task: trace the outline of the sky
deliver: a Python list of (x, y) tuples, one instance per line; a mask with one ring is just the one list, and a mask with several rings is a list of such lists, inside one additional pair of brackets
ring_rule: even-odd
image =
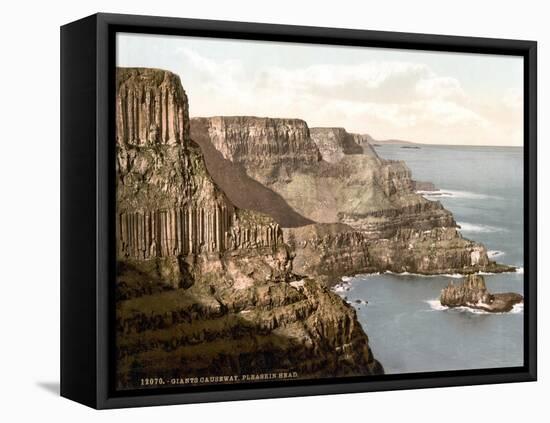
[(189, 99), (190, 116), (240, 115), (297, 118), (305, 120), (310, 127), (344, 127), (350, 132), (368, 134), (379, 140), (395, 139), (434, 144), (523, 146), (523, 61), (522, 57), (324, 45), (119, 33), (117, 37), (117, 66), (162, 68), (178, 74)]

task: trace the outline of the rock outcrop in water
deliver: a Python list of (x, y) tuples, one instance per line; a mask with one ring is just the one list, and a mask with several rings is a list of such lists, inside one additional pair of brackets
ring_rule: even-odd
[(449, 307), (467, 307), (481, 310), (489, 312), (507, 312), (511, 311), (514, 305), (523, 302), (523, 296), (516, 293), (500, 293), (492, 294), (487, 290), (483, 276), (477, 275), (468, 275), (462, 283), (456, 285), (452, 282), (441, 292), (440, 301), (441, 305)]
[[(510, 267), (498, 265), (488, 259), (486, 249), (481, 244), (462, 238), (452, 214), (437, 201), (429, 201), (414, 191), (419, 188), (405, 162), (381, 159), (372, 147), (367, 136), (347, 133), (343, 128), (314, 128), (309, 130), (305, 122), (297, 119), (275, 119), (251, 117), (215, 117), (211, 118), (192, 118), (191, 123), (191, 135), (205, 153), (208, 165), (214, 149), (218, 155), (218, 159), (237, 167), (249, 178), (279, 195), (289, 207), (311, 224), (294, 222), (288, 225), (266, 209), (262, 209), (284, 227), (285, 238), (295, 250), (295, 270), (300, 273), (332, 280), (337, 276), (362, 272), (388, 271), (430, 274), (451, 273), (472, 273), (480, 270), (493, 272), (510, 271)], [(225, 190), (226, 178), (221, 174), (214, 179)], [(262, 203), (261, 195), (248, 203)], [(245, 183), (241, 190), (248, 191)]]
[[(268, 215), (238, 208), (211, 178), (199, 147), (190, 138), (187, 97), (177, 76), (162, 70), (120, 67), (117, 71), (117, 218), (116, 225), (117, 247), (117, 386), (121, 389), (139, 388), (140, 377), (174, 378), (275, 372), (289, 372), (300, 378), (379, 374), (383, 369), (372, 355), (366, 335), (358, 322), (353, 308), (311, 278), (297, 277), (292, 267), (293, 253), (284, 240), (281, 226)], [(307, 126), (290, 119), (275, 127), (266, 121), (261, 128), (249, 127), (249, 131), (265, 142), (252, 146), (245, 140), (233, 145), (236, 157), (253, 157), (261, 164), (266, 156), (270, 164), (277, 159), (282, 166), (293, 161), (296, 167), (320, 160), (315, 144), (309, 139)], [(286, 203), (274, 194), (273, 203), (284, 210)], [(244, 121), (237, 120), (233, 131), (240, 132)], [(296, 213), (295, 220), (310, 221)]]

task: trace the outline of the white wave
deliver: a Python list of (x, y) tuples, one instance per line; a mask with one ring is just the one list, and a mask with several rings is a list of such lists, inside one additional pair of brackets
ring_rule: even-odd
[(438, 300), (427, 300), (426, 302), (429, 304), (432, 309), (432, 310), (441, 311), (449, 309), (449, 307), (441, 305), (440, 301)]
[(435, 191), (416, 191), (417, 194), (421, 195), (427, 199), (432, 200), (436, 200), (440, 198), (445, 198), (452, 197), (452, 194), (443, 191), (437, 190)]
[(372, 273), (364, 274), (359, 274), (351, 276), (341, 276), (341, 281), (332, 287), (331, 290), (336, 293), (341, 294), (350, 291), (352, 284), (356, 278), (363, 278), (380, 275), (380, 272), (376, 272)]
[(442, 189), (431, 191), (426, 191), (420, 190), (415, 192), (426, 197), (430, 197), (435, 199), (440, 198), (450, 198), (473, 199), (498, 199), (499, 197), (467, 191), (454, 190)]
[(469, 307), (465, 306), (460, 306), (462, 307), (454, 307), (453, 310), (455, 310), (459, 312), (467, 312), (473, 314), (487, 315), (492, 314), (505, 314), (503, 313), (492, 313), (487, 311)]
[(496, 313), (465, 306), (457, 307), (453, 307), (453, 308), (442, 305), (439, 300), (427, 300), (426, 303), (428, 303), (431, 309), (435, 311), (442, 311), (451, 310), (461, 312), (466, 312), (474, 314), (487, 315), (514, 314), (518, 314), (523, 312), (524, 306), (523, 302), (514, 305), (511, 311), (502, 313)]
[(479, 272), (474, 273), (481, 276), (488, 276), (495, 275), (498, 273), (490, 272), (479, 271)]
[(344, 293), (350, 290), (352, 278), (350, 277), (344, 277), (347, 279), (342, 278), (342, 282), (341, 282), (337, 284), (332, 287), (332, 291), (336, 293)]
[[(439, 274), (422, 274), (405, 271), (406, 272), (395, 272), (387, 270), (388, 271), (359, 274), (352, 276), (347, 276), (341, 277), (342, 281), (332, 287), (332, 292), (345, 292), (349, 291), (353, 282), (358, 278), (365, 278), (383, 275), (406, 276), (410, 276), (424, 278), (433, 278), (442, 277), (456, 279), (466, 278), (467, 274), (456, 273), (450, 274), (451, 273)], [(479, 271), (472, 274), (487, 276), (501, 274), (499, 273)], [(515, 270), (516, 273), (523, 273), (523, 266)]]
[(523, 312), (524, 308), (524, 304), (522, 301), (521, 303), (515, 304), (510, 312), (512, 314), (519, 314)]
[(487, 253), (489, 258), (493, 258), (505, 255), (506, 254), (502, 251), (498, 250), (489, 250)]
[(441, 196), (442, 194), (446, 194), (443, 191), (439, 190), (416, 190), (415, 192), (420, 195), (429, 196)]
[(350, 288), (339, 284), (337, 285), (335, 285), (332, 289), (333, 292), (338, 293), (343, 293), (348, 291), (349, 289)]
[(464, 232), (475, 232), (479, 233), (498, 232), (503, 231), (503, 229), (495, 227), (489, 225), (477, 224), (465, 222), (458, 222), (458, 225), (460, 225), (460, 230)]
[[(404, 272), (398, 273), (390, 271), (387, 271), (383, 273), (398, 276), (410, 276), (428, 278), (443, 277), (457, 279), (464, 278), (468, 275), (459, 273), (449, 274), (420, 274), (416, 273)], [(482, 275), (494, 275), (495, 273), (479, 271), (473, 274)]]
[(386, 274), (398, 276), (408, 276), (421, 277), (428, 278), (439, 277), (460, 278), (465, 277), (465, 275), (459, 274), (424, 274), (412, 273), (407, 271), (403, 272), (399, 272), (385, 271), (384, 273)]

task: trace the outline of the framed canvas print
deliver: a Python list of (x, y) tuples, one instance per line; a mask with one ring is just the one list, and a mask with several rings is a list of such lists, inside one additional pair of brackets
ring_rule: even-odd
[(121, 15), (96, 14), (61, 28), (61, 394), (95, 408), (105, 408), (536, 380), (536, 42)]

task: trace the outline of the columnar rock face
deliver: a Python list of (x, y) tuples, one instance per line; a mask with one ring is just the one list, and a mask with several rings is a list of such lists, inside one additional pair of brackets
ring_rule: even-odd
[[(117, 292), (117, 386), (121, 389), (137, 389), (141, 377), (209, 376), (270, 372), (290, 372), (298, 378), (362, 375), (384, 372), (370, 351), (367, 337), (357, 320), (354, 310), (316, 281), (298, 277), (292, 269), (293, 252), (283, 239), (283, 233), (278, 223), (265, 214), (236, 207), (209, 175), (200, 148), (190, 139), (187, 97), (176, 76), (161, 69), (117, 69)], [(274, 152), (273, 156), (301, 154), (299, 145), (302, 139), (309, 140), (307, 125), (294, 132), (294, 123), (277, 126), (266, 120), (261, 132), (271, 140), (260, 147), (246, 144), (246, 138), (240, 138), (241, 145), (231, 153), (236, 157), (243, 151), (253, 151), (259, 155)], [(287, 139), (285, 146), (270, 142), (280, 137)]]
[(477, 275), (468, 275), (463, 282), (457, 285), (451, 282), (441, 293), (440, 301), (442, 305), (450, 307), (468, 307), (490, 312), (506, 312), (511, 311), (514, 305), (522, 302), (523, 298), (520, 294), (514, 293), (502, 293), (492, 294), (487, 290), (483, 276)]
[(145, 259), (156, 257), (176, 256), (206, 252), (222, 252), (229, 249), (252, 248), (259, 246), (275, 246), (282, 240), (279, 225), (266, 216), (240, 212), (214, 184), (207, 172), (200, 150), (189, 139), (189, 125), (187, 97), (177, 76), (169, 72), (147, 69), (118, 69), (117, 78), (117, 168), (118, 174), (117, 197), (118, 218), (117, 222), (118, 256)]
[(267, 220), (262, 224), (251, 224), (247, 221), (238, 218), (243, 215), (240, 211), (223, 206), (216, 205), (212, 208), (193, 208), (192, 206), (174, 209), (127, 213), (119, 214), (120, 255), (125, 257), (144, 258), (175, 256), (193, 254), (204, 252), (221, 252), (231, 249), (252, 248), (268, 246), (275, 246), (282, 241), (281, 232), (278, 224)]
[(253, 168), (260, 175), (268, 176), (261, 171), (267, 166), (269, 170), (290, 169), (304, 166), (315, 165), (321, 158), (317, 147), (310, 137), (309, 129), (305, 121), (298, 119), (279, 119), (245, 116), (219, 116), (208, 118), (194, 118), (195, 123), (204, 126), (214, 147), (227, 159), (242, 166), (251, 172)]
[(188, 112), (186, 97), (178, 76), (169, 72), (159, 72), (152, 68), (118, 70), (116, 103), (117, 109), (117, 142), (123, 144), (141, 145), (156, 144), (177, 144), (188, 138), (189, 127)]

